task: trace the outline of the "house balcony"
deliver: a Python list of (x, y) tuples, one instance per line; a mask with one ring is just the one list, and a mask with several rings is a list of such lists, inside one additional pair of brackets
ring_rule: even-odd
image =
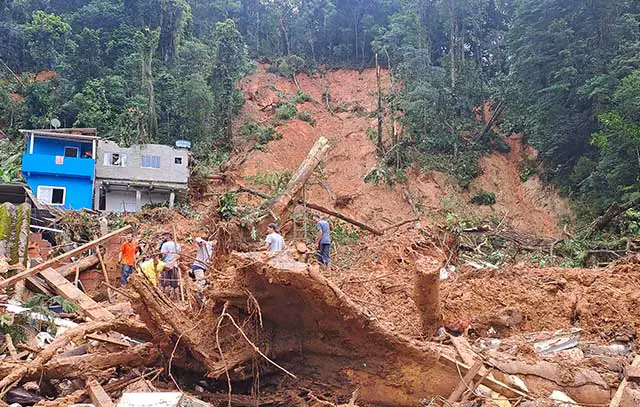
[(64, 157), (60, 156), (36, 154), (23, 154), (22, 159), (22, 172), (27, 175), (31, 173), (38, 174), (61, 175), (59, 176), (86, 178), (93, 180), (95, 168), (95, 159), (87, 158)]

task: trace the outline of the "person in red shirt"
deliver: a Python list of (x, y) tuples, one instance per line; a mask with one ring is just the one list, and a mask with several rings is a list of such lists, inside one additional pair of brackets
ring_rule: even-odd
[(122, 272), (120, 282), (121, 288), (127, 285), (128, 279), (134, 268), (135, 264), (135, 260), (137, 249), (137, 245), (133, 241), (132, 235), (128, 235), (125, 242), (122, 245), (119, 254), (119, 261), (121, 265)]

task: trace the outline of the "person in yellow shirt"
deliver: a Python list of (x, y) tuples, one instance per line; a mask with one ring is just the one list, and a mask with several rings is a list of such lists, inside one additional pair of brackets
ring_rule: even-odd
[(165, 263), (159, 260), (159, 256), (156, 255), (151, 259), (142, 262), (139, 266), (142, 273), (152, 284), (154, 287), (158, 287), (159, 277), (163, 271), (166, 265)]

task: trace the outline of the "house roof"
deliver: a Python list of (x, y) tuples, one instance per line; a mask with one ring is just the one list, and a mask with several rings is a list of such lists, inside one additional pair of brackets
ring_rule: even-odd
[(99, 140), (96, 129), (78, 128), (69, 128), (67, 129), (44, 129), (22, 130), (19, 131), (26, 135), (33, 134), (41, 137), (57, 139), (74, 140), (88, 141)]

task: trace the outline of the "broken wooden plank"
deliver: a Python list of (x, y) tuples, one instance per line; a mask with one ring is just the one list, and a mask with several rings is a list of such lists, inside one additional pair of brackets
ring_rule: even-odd
[(91, 378), (87, 382), (87, 391), (92, 402), (96, 407), (114, 407), (114, 403), (106, 392), (98, 382), (95, 379)]
[[(483, 378), (481, 374), (477, 373), (474, 376), (474, 381), (476, 378), (481, 379), (479, 383), (500, 394), (508, 398), (523, 398), (527, 400), (532, 400), (532, 397), (527, 393), (512, 387), (490, 376)], [(455, 359), (443, 354), (440, 359), (442, 361), (447, 364), (451, 365), (451, 367), (464, 373), (468, 372), (471, 368), (470, 366)]]
[(24, 279), (30, 276), (32, 276), (43, 270), (47, 269), (58, 263), (63, 262), (72, 257), (80, 254), (95, 247), (104, 242), (114, 237), (131, 230), (131, 226), (126, 226), (117, 230), (100, 237), (77, 248), (71, 250), (52, 259), (46, 261), (8, 278), (4, 280), (0, 281), (0, 288), (5, 288), (11, 286)]
[[(616, 392), (609, 405), (609, 407), (619, 407), (625, 392), (626, 388), (628, 385), (628, 379), (625, 377), (620, 384)], [(634, 359), (631, 365), (632, 368), (640, 367), (640, 355), (637, 355)]]
[(44, 270), (40, 271), (40, 275), (44, 278), (46, 282), (52, 286), (58, 295), (69, 301), (78, 307), (81, 312), (95, 320), (110, 320), (115, 318), (113, 314), (102, 307), (92, 299), (80, 290), (72, 283), (52, 268), (49, 268)]
[(89, 339), (112, 344), (124, 347), (130, 347), (131, 345), (127, 342), (125, 341), (112, 338), (103, 335), (93, 334), (88, 334), (85, 338)]
[[(100, 248), (98, 246), (97, 255), (104, 277), (105, 281), (108, 285), (109, 281), (108, 274)], [(113, 298), (111, 290), (108, 286), (107, 288), (107, 294), (109, 302), (109, 303), (113, 303)]]
[(298, 201), (298, 204), (302, 205), (306, 205), (306, 207), (323, 213), (340, 219), (344, 221), (354, 225), (375, 235), (379, 236), (383, 234), (383, 232), (373, 227), (359, 221), (355, 219), (349, 217), (341, 213), (327, 208), (317, 204), (302, 201)]
[(447, 399), (448, 403), (453, 403), (459, 400), (466, 390), (474, 390), (472, 388), (475, 377), (483, 366), (483, 362), (477, 361), (467, 372), (461, 380), (458, 385)]

